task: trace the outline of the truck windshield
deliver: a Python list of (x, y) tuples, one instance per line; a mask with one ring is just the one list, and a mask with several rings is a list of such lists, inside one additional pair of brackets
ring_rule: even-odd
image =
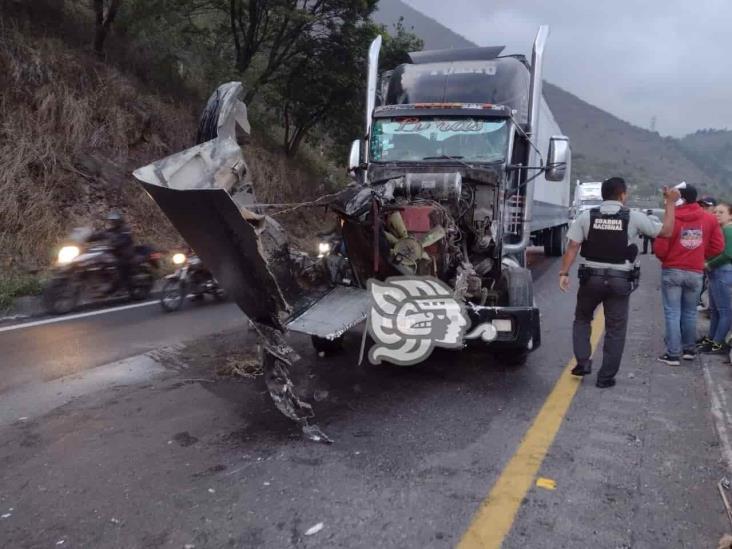
[(401, 117), (386, 119), (375, 119), (372, 128), (370, 150), (371, 160), (377, 162), (408, 161), (436, 161), (454, 158), (469, 162), (493, 162), (505, 160), (508, 133), (506, 120), (485, 119), (466, 117), (443, 117), (415, 118)]

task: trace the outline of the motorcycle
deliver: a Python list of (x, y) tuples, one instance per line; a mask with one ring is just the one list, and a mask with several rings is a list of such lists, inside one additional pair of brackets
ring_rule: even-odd
[(218, 302), (226, 298), (223, 290), (210, 272), (205, 267), (198, 256), (181, 253), (175, 253), (172, 257), (172, 263), (178, 267), (174, 273), (166, 277), (161, 293), (160, 304), (165, 311), (172, 312), (180, 309), (187, 295), (191, 293), (194, 300), (202, 300), (206, 294), (212, 295)]
[(155, 278), (154, 273), (159, 264), (159, 255), (147, 245), (135, 245), (131, 259), (128, 286), (122, 293), (123, 282), (119, 267), (119, 261), (108, 244), (102, 241), (89, 242), (92, 231), (86, 228), (75, 230), (64, 245), (59, 250), (53, 276), (44, 289), (43, 302), (47, 311), (52, 314), (65, 314), (75, 309), (81, 301), (92, 301), (126, 294), (130, 300), (142, 300), (149, 296), (152, 290)]

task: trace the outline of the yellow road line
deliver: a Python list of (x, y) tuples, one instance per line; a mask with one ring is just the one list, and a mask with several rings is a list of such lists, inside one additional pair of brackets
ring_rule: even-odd
[[(580, 384), (579, 379), (569, 373), (576, 364), (574, 357), (566, 366), (531, 426), (524, 436), (518, 448), (502, 472), (488, 496), (482, 503), (472, 520), (471, 524), (458, 545), (458, 549), (485, 549), (500, 548), (511, 528), (522, 501), (526, 494), (533, 484), (537, 473), (559, 429)], [(592, 323), (591, 345), (593, 354), (604, 331), (604, 316), (599, 309)]]

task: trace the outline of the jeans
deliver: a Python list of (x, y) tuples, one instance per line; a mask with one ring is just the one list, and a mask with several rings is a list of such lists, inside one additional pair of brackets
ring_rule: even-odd
[(573, 345), (577, 365), (584, 367), (591, 366), (591, 323), (597, 306), (602, 302), (605, 316), (605, 333), (603, 347), (603, 364), (597, 375), (598, 382), (613, 379), (619, 369), (625, 344), (631, 283), (628, 279), (616, 277), (593, 276), (581, 283), (578, 291), (573, 330)]
[(732, 295), (730, 288), (732, 285), (732, 265), (728, 264), (714, 270), (709, 273), (709, 309), (711, 322), (710, 324), (709, 337), (719, 344), (724, 343), (728, 332), (732, 323)]
[(703, 277), (702, 273), (677, 269), (664, 269), (662, 271), (662, 292), (665, 322), (665, 341), (668, 354), (674, 357), (679, 357), (684, 350), (694, 350), (696, 341), (697, 303), (701, 292)]

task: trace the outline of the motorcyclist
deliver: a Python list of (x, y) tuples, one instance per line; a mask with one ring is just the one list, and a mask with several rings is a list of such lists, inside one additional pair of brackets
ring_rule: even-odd
[(118, 262), (118, 269), (121, 285), (128, 289), (130, 285), (131, 265), (134, 254), (134, 245), (131, 230), (120, 213), (116, 211), (110, 211), (106, 217), (106, 224), (105, 229), (93, 233), (89, 239), (91, 241), (105, 241), (110, 246), (111, 250)]

